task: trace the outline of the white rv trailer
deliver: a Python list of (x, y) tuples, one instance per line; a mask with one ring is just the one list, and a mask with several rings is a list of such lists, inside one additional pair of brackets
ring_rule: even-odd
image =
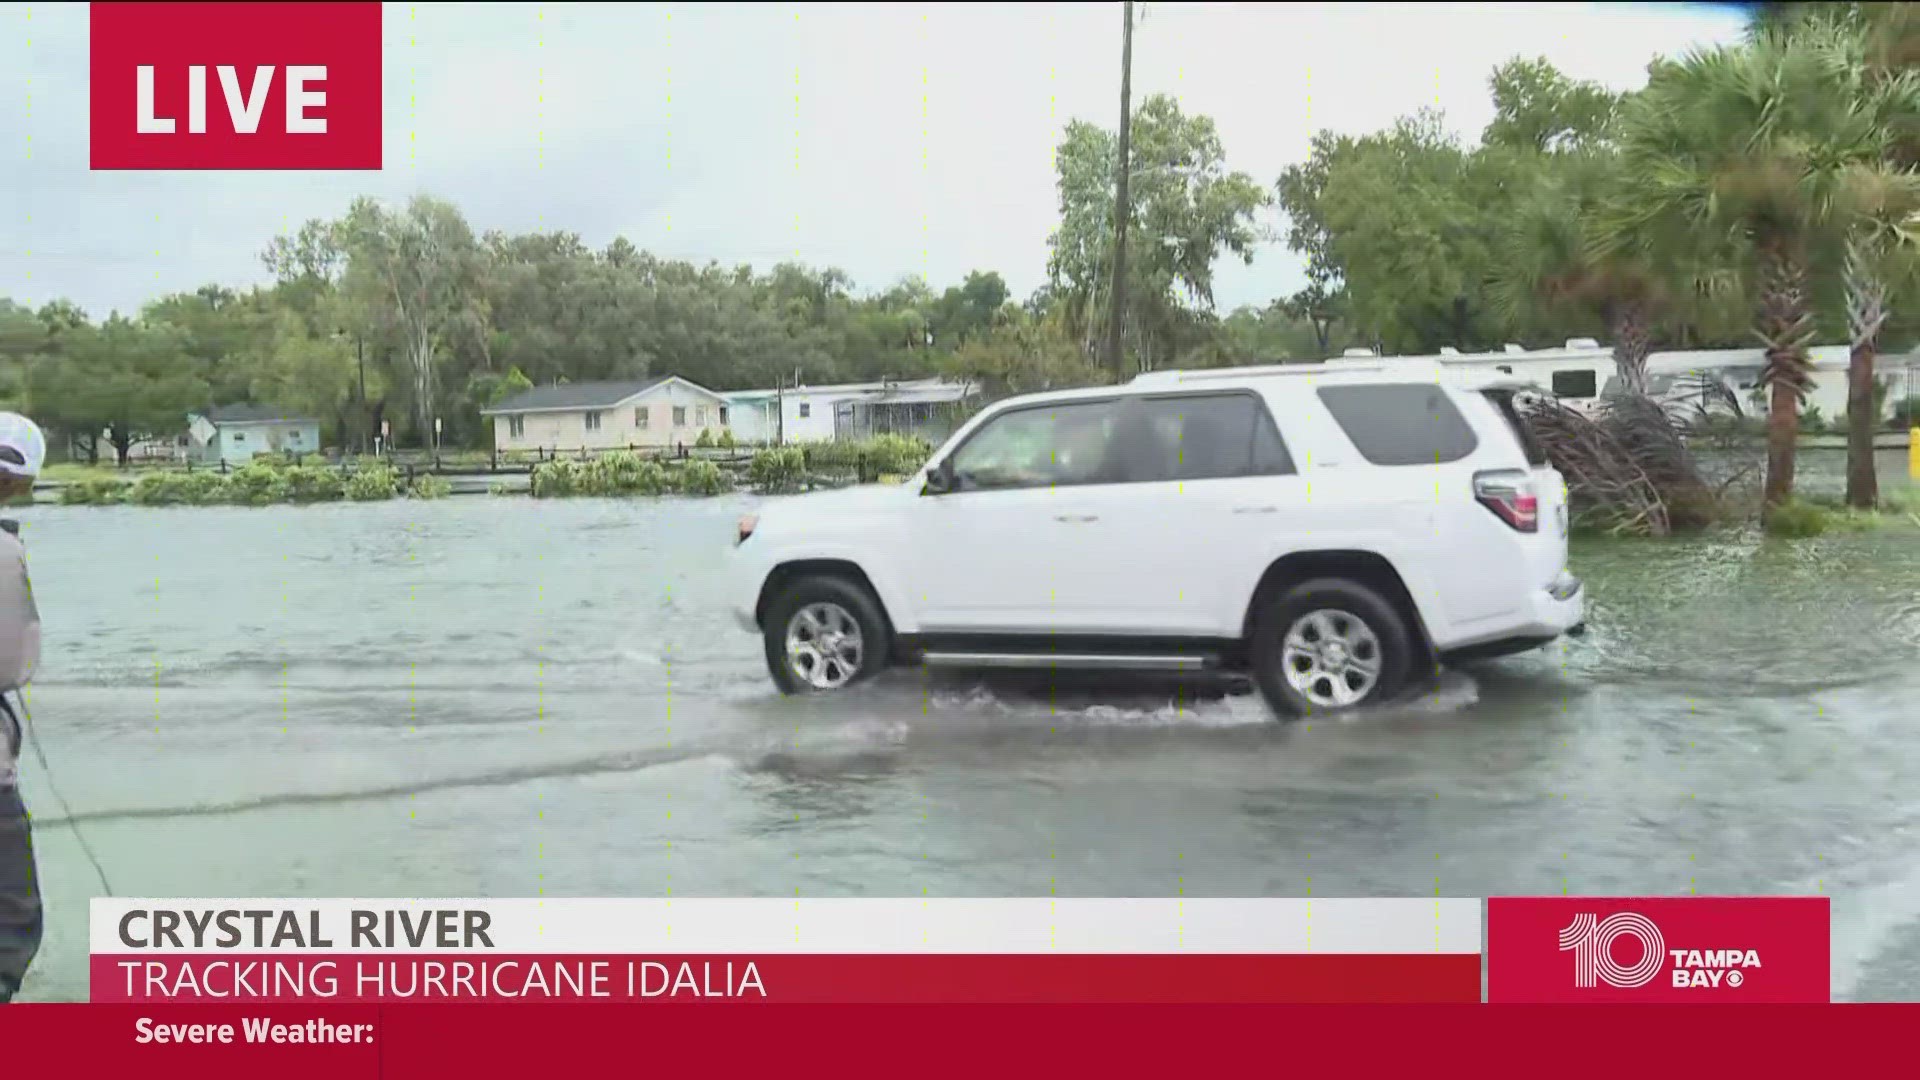
[[(1463, 353), (1446, 348), (1437, 356), (1375, 357), (1367, 350), (1353, 349), (1339, 359), (1326, 361), (1329, 365), (1375, 364), (1403, 359), (1441, 362), (1450, 368), (1500, 373), (1535, 384), (1569, 406), (1586, 412), (1617, 390), (1618, 377), (1611, 351), (1595, 340), (1575, 338), (1558, 348), (1530, 350), (1511, 344), (1499, 352)], [(1763, 416), (1769, 406), (1764, 393), (1756, 393), (1766, 357), (1763, 348), (1737, 349), (1661, 351), (1650, 354), (1647, 362), (1650, 392), (1658, 399), (1676, 401), (1697, 395), (1700, 375), (1716, 375), (1736, 396), (1744, 413)], [(1846, 416), (1850, 349), (1845, 344), (1810, 348), (1814, 382), (1805, 403), (1830, 421)], [(1876, 377), (1886, 388), (1882, 417), (1890, 416), (1897, 403), (1920, 393), (1920, 358), (1912, 354), (1881, 355), (1876, 365)]]

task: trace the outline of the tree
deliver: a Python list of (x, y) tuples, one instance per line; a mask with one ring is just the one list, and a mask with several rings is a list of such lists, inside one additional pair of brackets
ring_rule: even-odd
[(1622, 98), (1598, 83), (1568, 78), (1543, 58), (1529, 60), (1515, 59), (1495, 70), (1490, 80), (1496, 115), (1482, 134), (1483, 145), (1547, 152), (1592, 149), (1609, 140)]
[(1602, 336), (1610, 343), (1621, 388), (1642, 397), (1648, 393), (1646, 361), (1657, 340), (1676, 336), (1683, 328), (1716, 332), (1742, 294), (1738, 277), (1724, 270), (1738, 255), (1728, 243), (1706, 252), (1694, 238), (1655, 234), (1614, 238), (1601, 230), (1609, 200), (1619, 198), (1622, 181), (1618, 157), (1609, 151), (1581, 152), (1564, 156), (1512, 213), (1498, 237), (1488, 281), (1493, 301), (1508, 322), (1526, 335), (1557, 342), (1569, 334)]
[(1493, 242), (1514, 201), (1531, 186), (1540, 156), (1532, 152), (1471, 150), (1446, 131), (1441, 114), (1427, 110), (1401, 120), (1387, 132), (1355, 138), (1324, 133), (1316, 137), (1309, 161), (1285, 170), (1278, 185), (1282, 207), (1291, 219), (1289, 246), (1308, 255), (1310, 280), (1319, 280), (1321, 301), (1343, 294), (1343, 311), (1361, 342), (1390, 352), (1431, 353), (1446, 345), (1468, 350), (1499, 345), (1506, 329), (1485, 292)]
[(348, 412), (355, 400), (358, 377), (354, 350), (346, 336), (337, 332), (314, 335), (297, 311), (282, 310), (273, 336), (260, 353), (249, 358), (253, 374), (249, 398), (294, 412), (328, 418), (343, 439), (348, 427)]
[(457, 209), (447, 202), (427, 196), (417, 196), (395, 212), (368, 198), (357, 199), (340, 225), (340, 241), (348, 259), (342, 287), (352, 296), (383, 309), (399, 339), (417, 433), (424, 440), (432, 438), (441, 362), (453, 350), (465, 344), (478, 350), (484, 367), (492, 367), (486, 349), (487, 312), (477, 290), (481, 261), (474, 237)]
[(1731, 238), (1745, 250), (1759, 296), (1755, 327), (1767, 351), (1763, 380), (1770, 396), (1765, 504), (1770, 511), (1787, 501), (1793, 490), (1799, 408), (1810, 383), (1809, 344), (1816, 328), (1809, 270), (1839, 247), (1845, 184), (1855, 170), (1885, 161), (1895, 138), (1886, 121), (1892, 103), (1885, 91), (1863, 89), (1858, 38), (1830, 25), (1759, 34), (1749, 43), (1693, 52), (1678, 62), (1655, 62), (1647, 88), (1625, 105), (1620, 123), (1626, 185), (1603, 228), (1610, 237), (1692, 236), (1710, 249)]
[[(1130, 326), (1136, 367), (1145, 368), (1177, 356), (1197, 314), (1213, 310), (1213, 267), (1223, 250), (1250, 264), (1261, 233), (1254, 216), (1271, 198), (1246, 174), (1225, 169), (1223, 148), (1210, 118), (1184, 115), (1171, 97), (1156, 94), (1138, 106), (1131, 125), (1130, 226), (1126, 320)], [(1110, 133), (1094, 125), (1074, 121), (1068, 127), (1056, 156), (1062, 222), (1050, 238), (1049, 275), (1052, 301), (1061, 305), (1073, 333), (1093, 353), (1091, 332), (1107, 309), (1099, 300), (1111, 283), (1117, 142)]]
[(149, 326), (116, 316), (97, 329), (89, 326), (71, 329), (59, 355), (43, 356), (28, 375), (36, 412), (61, 430), (75, 436), (92, 459), (97, 456), (96, 436), (103, 431), (123, 466), (133, 445), (153, 437), (171, 437), (183, 428), (188, 411), (204, 407), (208, 387), (189, 360), (182, 333), (169, 326)]
[(1880, 417), (1882, 393), (1873, 371), (1882, 333), (1892, 315), (1895, 284), (1913, 284), (1915, 246), (1911, 223), (1920, 206), (1913, 169), (1920, 164), (1920, 106), (1916, 102), (1914, 78), (1920, 69), (1920, 13), (1906, 3), (1764, 4), (1751, 30), (1755, 38), (1809, 34), (1858, 51), (1858, 63), (1846, 72), (1849, 84), (1841, 89), (1875, 112), (1890, 138), (1883, 161), (1851, 167), (1841, 185), (1846, 234), (1843, 273), (1849, 341), (1848, 446), (1846, 497), (1849, 505), (1869, 508), (1879, 501), (1872, 438)]
[(1061, 313), (1036, 319), (1023, 313), (997, 325), (986, 334), (964, 343), (944, 365), (944, 375), (981, 387), (990, 398), (1006, 395), (1097, 384), (1108, 380), (1109, 373), (1095, 363)]

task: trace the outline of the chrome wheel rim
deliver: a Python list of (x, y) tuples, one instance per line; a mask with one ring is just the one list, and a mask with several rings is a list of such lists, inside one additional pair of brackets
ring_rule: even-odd
[(864, 641), (858, 621), (842, 606), (828, 601), (804, 605), (791, 617), (786, 630), (785, 653), (789, 669), (797, 679), (816, 690), (831, 690), (846, 686), (859, 672), (864, 660)]
[(1299, 617), (1288, 629), (1282, 644), (1282, 666), (1289, 685), (1314, 705), (1333, 708), (1351, 706), (1367, 698), (1377, 686), (1382, 668), (1382, 652), (1378, 636), (1362, 619), (1348, 612), (1335, 609), (1320, 609)]

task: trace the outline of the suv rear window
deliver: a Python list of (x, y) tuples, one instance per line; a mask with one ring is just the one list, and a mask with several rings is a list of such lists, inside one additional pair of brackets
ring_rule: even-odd
[(1510, 390), (1488, 390), (1483, 393), (1495, 406), (1521, 445), (1529, 465), (1540, 466), (1548, 464), (1548, 458), (1514, 401), (1514, 392)]
[(1389, 384), (1325, 387), (1318, 390), (1318, 396), (1367, 462), (1382, 466), (1433, 465), (1462, 460), (1478, 446), (1474, 432), (1442, 389), (1431, 384)]

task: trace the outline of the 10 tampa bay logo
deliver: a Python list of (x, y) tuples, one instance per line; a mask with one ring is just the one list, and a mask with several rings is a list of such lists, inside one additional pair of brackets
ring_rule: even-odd
[(1573, 984), (1582, 990), (1602, 985), (1618, 989), (1634, 989), (1658, 982), (1676, 988), (1739, 988), (1749, 979), (1747, 972), (1762, 967), (1759, 952), (1753, 949), (1669, 949), (1659, 927), (1651, 920), (1636, 912), (1617, 912), (1602, 918), (1593, 913), (1579, 913), (1559, 934), (1559, 951), (1573, 953)]

